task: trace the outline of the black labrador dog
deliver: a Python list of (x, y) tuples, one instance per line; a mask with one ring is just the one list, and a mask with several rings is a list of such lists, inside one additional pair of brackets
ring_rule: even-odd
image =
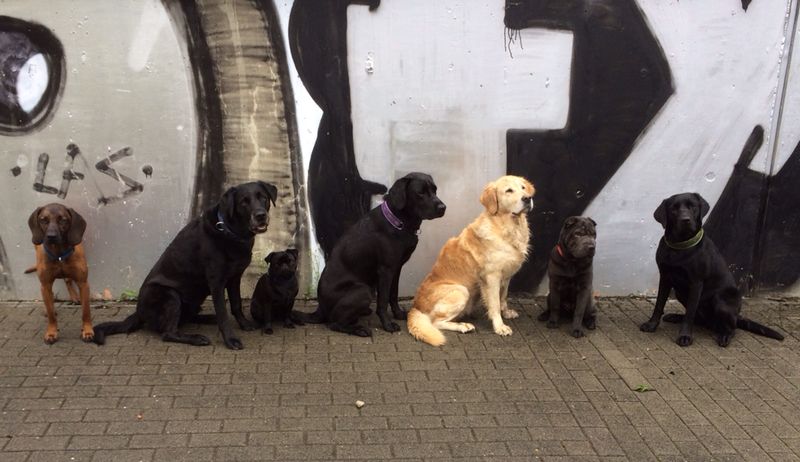
[(438, 218), (444, 215), (446, 206), (436, 195), (437, 188), (431, 176), (421, 173), (413, 172), (397, 180), (384, 197), (384, 202), (370, 211), (350, 228), (336, 244), (319, 280), (318, 289), (318, 310), (305, 318), (308, 323), (327, 323), (330, 329), (362, 337), (371, 336), (370, 329), (358, 323), (360, 317), (369, 315), (373, 295), (377, 290), (377, 303), (376, 312), (385, 331), (392, 332), (400, 331), (399, 325), (388, 318), (386, 305), (390, 305), (395, 319), (406, 319), (406, 313), (398, 304), (398, 285), (402, 267), (408, 260), (417, 246), (419, 230), (422, 220)]
[(272, 252), (264, 259), (269, 265), (268, 272), (260, 277), (254, 290), (250, 305), (250, 312), (253, 319), (262, 329), (263, 334), (273, 334), (272, 321), (281, 321), (286, 328), (294, 328), (295, 324), (300, 325), (304, 324), (300, 318), (292, 310), (298, 290), (298, 281), (296, 276), (298, 253), (297, 249), (289, 249), (279, 252)]
[(660, 322), (669, 293), (674, 289), (676, 298), (686, 309), (685, 315), (675, 314), (664, 316), (664, 321), (681, 323), (677, 344), (681, 346), (691, 345), (693, 341), (692, 331), (695, 323), (710, 329), (716, 334), (717, 343), (723, 347), (728, 346), (734, 336), (736, 327), (764, 336), (780, 340), (784, 338), (779, 332), (740, 316), (742, 298), (733, 277), (722, 256), (710, 238), (703, 233), (702, 218), (709, 212), (710, 206), (698, 193), (684, 193), (674, 195), (664, 200), (654, 213), (654, 218), (666, 229), (656, 251), (656, 261), (660, 275), (657, 297), (654, 310), (649, 320), (640, 326), (640, 330), (647, 332), (655, 331)]
[(549, 288), (546, 310), (539, 315), (538, 321), (547, 321), (547, 328), (556, 328), (562, 315), (572, 317), (571, 333), (576, 339), (585, 335), (582, 326), (592, 331), (596, 326), (597, 307), (593, 295), (593, 259), (596, 247), (596, 222), (588, 217), (571, 216), (563, 223), (558, 242), (551, 252), (548, 267)]
[[(144, 327), (161, 333), (162, 341), (184, 343), (199, 346), (211, 343), (205, 335), (179, 333), (179, 325), (189, 322), (216, 323), (228, 349), (243, 349), (242, 342), (234, 334), (225, 306), (225, 291), (227, 290), (233, 316), (243, 330), (251, 330), (255, 327), (243, 316), (240, 289), (241, 276), (249, 264), (255, 235), (266, 232), (269, 224), (270, 201), (273, 205), (277, 198), (277, 187), (259, 180), (232, 187), (224, 193), (218, 204), (208, 209), (199, 217), (192, 220), (177, 234), (146, 277), (139, 292), (136, 311), (123, 321), (102, 323), (94, 327), (94, 343), (103, 344), (107, 335), (132, 332)], [(215, 311), (215, 315), (200, 315), (201, 303), (211, 294)]]

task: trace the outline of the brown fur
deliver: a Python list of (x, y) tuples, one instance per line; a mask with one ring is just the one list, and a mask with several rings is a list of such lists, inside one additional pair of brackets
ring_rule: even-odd
[[(58, 340), (58, 329), (54, 304), (55, 299), (52, 287), (55, 279), (64, 278), (71, 301), (82, 305), (82, 321), (81, 338), (85, 341), (91, 341), (94, 335), (89, 304), (90, 292), (88, 282), (88, 268), (83, 247), (81, 243), (85, 227), (85, 221), (77, 212), (60, 204), (52, 203), (35, 209), (28, 221), (36, 254), (36, 263), (34, 267), (39, 279), (48, 322), (44, 337), (45, 343), (52, 344)], [(50, 253), (57, 256), (61, 255), (71, 247), (75, 250), (62, 261), (52, 260), (47, 256), (44, 246), (48, 246)], [(56, 237), (52, 240), (47, 238), (52, 235)]]
[(528, 254), (529, 231), (527, 213), (532, 205), (532, 197), (535, 192), (533, 185), (524, 178), (515, 176), (503, 176), (485, 187), (480, 199), (485, 210), (456, 237), (449, 239), (442, 249), (432, 269), (419, 288), (408, 316), (408, 328), (411, 335), (418, 339), (435, 346), (445, 344), (445, 337), (439, 329), (452, 330), (464, 333), (474, 330), (474, 325), (463, 322), (451, 322), (475, 306), (478, 298), (482, 299), (495, 332), (500, 335), (510, 335), (512, 331), (501, 318), (515, 318), (519, 314), (507, 306), (508, 281), (518, 271)]

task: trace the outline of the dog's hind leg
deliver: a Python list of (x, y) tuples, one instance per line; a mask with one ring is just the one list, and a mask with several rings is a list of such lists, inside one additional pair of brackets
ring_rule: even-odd
[(475, 327), (473, 324), (465, 322), (453, 322), (452, 320), (459, 317), (465, 312), (470, 300), (470, 295), (468, 289), (464, 286), (453, 284), (444, 285), (437, 289), (437, 296), (438, 300), (429, 315), (432, 320), (433, 326), (440, 329), (464, 333), (474, 331)]
[(329, 313), (329, 321), (328, 326), (331, 330), (361, 337), (367, 337), (372, 336), (371, 330), (365, 326), (359, 324), (359, 318), (369, 315), (371, 311), (369, 306), (371, 301), (371, 294), (368, 286), (362, 286), (351, 289), (350, 292), (338, 300)]
[(179, 294), (175, 290), (163, 288), (161, 292), (162, 297), (159, 301), (161, 306), (157, 308), (160, 312), (159, 321), (159, 328), (162, 340), (166, 342), (171, 342), (188, 344), (196, 346), (204, 346), (210, 344), (210, 340), (205, 336), (198, 334), (186, 334), (178, 332), (178, 328), (181, 318), (181, 302)]
[(76, 288), (75, 284), (73, 280), (69, 278), (65, 278), (64, 281), (69, 294), (70, 302), (73, 304), (77, 304), (81, 303), (81, 301), (78, 290)]

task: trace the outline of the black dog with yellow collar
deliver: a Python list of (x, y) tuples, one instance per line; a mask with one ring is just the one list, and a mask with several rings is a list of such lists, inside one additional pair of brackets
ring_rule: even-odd
[(684, 193), (671, 196), (664, 200), (654, 213), (654, 218), (666, 229), (655, 254), (660, 276), (657, 298), (651, 318), (640, 326), (641, 331), (654, 332), (659, 325), (670, 290), (674, 289), (676, 298), (686, 309), (685, 315), (671, 313), (664, 317), (664, 321), (681, 323), (677, 344), (681, 346), (687, 346), (693, 343), (692, 329), (695, 323), (711, 329), (715, 333), (717, 342), (722, 347), (728, 346), (738, 327), (766, 337), (783, 340), (783, 336), (774, 330), (739, 315), (742, 298), (732, 275), (719, 251), (710, 238), (703, 233), (702, 218), (709, 212), (710, 206), (698, 193)]

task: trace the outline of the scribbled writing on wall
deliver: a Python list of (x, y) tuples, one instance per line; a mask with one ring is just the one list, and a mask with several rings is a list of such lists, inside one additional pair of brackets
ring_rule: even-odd
[(52, 115), (62, 92), (66, 75), (65, 68), (64, 50), (60, 42), (47, 27), (31, 22), (6, 16), (0, 16), (0, 134), (9, 135), (21, 135), (41, 127)]
[(322, 2), (315, 0), (296, 0), (293, 5), (289, 25), (290, 48), (300, 77), (312, 97), (324, 112), (319, 124), (317, 139), (311, 154), (307, 179), (310, 210), (315, 227), (317, 239), (326, 257), (330, 254), (334, 245), (349, 227), (369, 210), (371, 195), (386, 193), (387, 188), (383, 185), (362, 179), (359, 173), (355, 158), (349, 81), (347, 63), (347, 9), (349, 5), (368, 5), (370, 10), (375, 10), (380, 5), (380, 0), (333, 0)]
[[(506, 0), (505, 25), (512, 30), (535, 27), (571, 30), (574, 34), (569, 115), (565, 128), (559, 130), (541, 131), (520, 129), (507, 131), (507, 169), (509, 173), (527, 177), (537, 186), (536, 209), (530, 220), (534, 248), (547, 249), (555, 245), (563, 219), (571, 215), (580, 215), (629, 156), (637, 139), (673, 92), (670, 69), (662, 50), (634, 0), (615, 0), (598, 3), (588, 0)], [(512, 290), (530, 291), (535, 289), (545, 273), (549, 253), (545, 251), (535, 252), (512, 282)]]
[[(61, 184), (58, 188), (45, 184), (46, 169), (50, 160), (49, 154), (43, 153), (38, 156), (37, 171), (33, 187), (35, 191), (43, 193), (56, 195), (62, 199), (66, 199), (72, 180), (84, 180), (85, 174), (75, 170), (75, 159), (80, 157), (87, 172), (91, 171), (87, 161), (76, 144), (72, 143), (67, 146), (66, 164), (62, 172)], [(143, 184), (126, 175), (120, 173), (110, 166), (111, 164), (133, 155), (133, 150), (129, 147), (125, 147), (111, 154), (95, 164), (95, 169), (101, 173), (110, 177), (119, 183), (125, 186), (124, 190), (115, 195), (105, 195), (98, 181), (90, 175), (92, 181), (98, 193), (98, 204), (107, 205), (129, 197), (142, 192), (144, 188)], [(152, 166), (148, 165), (142, 168), (146, 176), (152, 175)]]

